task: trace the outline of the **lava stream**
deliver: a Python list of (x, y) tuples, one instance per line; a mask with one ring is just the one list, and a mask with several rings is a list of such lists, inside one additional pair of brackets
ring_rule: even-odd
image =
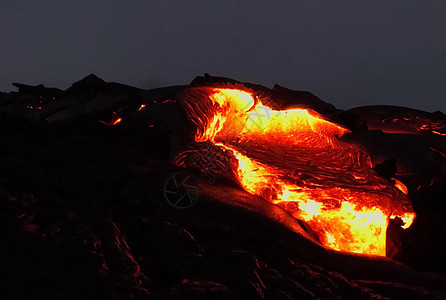
[(328, 121), (310, 109), (294, 108), (281, 111), (271, 109), (247, 91), (237, 89), (211, 88), (192, 88), (182, 97), (188, 118), (196, 125), (197, 131), (195, 137), (196, 142), (209, 142), (230, 154), (231, 160), (229, 167), (235, 179), (246, 192), (258, 195), (282, 207), (295, 217), (306, 221), (318, 235), (321, 244), (328, 248), (343, 251), (379, 255), (386, 255), (386, 230), (390, 218), (400, 217), (405, 223), (405, 228), (409, 227), (415, 216), (408, 198), (384, 179), (378, 176), (371, 168), (370, 157), (362, 147), (341, 141), (340, 137), (349, 131), (341, 126)]

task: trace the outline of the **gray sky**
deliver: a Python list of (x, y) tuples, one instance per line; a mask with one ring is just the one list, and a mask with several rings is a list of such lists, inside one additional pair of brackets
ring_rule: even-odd
[(446, 113), (446, 0), (403, 1), (339, 0), (278, 1), (254, 0), (249, 1), (211, 0), (145, 0), (109, 1), (81, 0), (76, 1), (50, 0), (0, 0), (0, 91), (16, 90), (10, 83), (44, 84), (64, 89), (88, 74), (94, 73), (107, 81), (115, 81), (143, 88), (149, 88), (188, 83), (197, 75), (207, 73), (270, 86), (276, 83), (291, 88), (309, 91), (340, 108), (372, 104), (389, 104), (406, 106), (430, 111), (441, 110)]

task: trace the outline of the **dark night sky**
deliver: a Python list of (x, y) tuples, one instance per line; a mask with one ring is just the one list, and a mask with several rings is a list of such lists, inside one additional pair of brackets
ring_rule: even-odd
[(416, 1), (411, 0), (397, 1), (344, 0), (272, 1), (260, 0), (242, 1), (180, 0), (140, 1), (98, 1), (90, 0), (68, 1), (45, 0), (41, 1), (0, 0), (0, 91), (13, 91), (12, 81), (33, 84), (43, 84), (64, 89), (90, 73), (94, 73), (107, 81), (115, 81), (145, 88), (189, 83), (196, 75), (207, 73), (271, 86), (275, 83), (294, 89), (307, 90), (340, 108), (372, 104), (389, 104), (407, 106), (430, 111), (441, 110), (446, 113), (446, 0)]

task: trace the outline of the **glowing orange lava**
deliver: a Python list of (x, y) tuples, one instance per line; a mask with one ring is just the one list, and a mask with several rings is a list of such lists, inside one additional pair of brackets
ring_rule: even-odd
[(120, 118), (119, 115), (115, 112), (113, 112), (111, 120), (107, 122), (103, 121), (99, 121), (102, 123), (108, 126), (111, 126), (119, 124), (122, 120), (121, 116)]
[(111, 124), (114, 125), (119, 124), (122, 120), (122, 118), (118, 118)]
[(446, 136), (446, 133), (442, 133), (434, 130), (432, 130), (433, 133), (438, 135), (445, 136)]
[(394, 178), (391, 179), (395, 181), (395, 182), (394, 186), (400, 190), (405, 194), (407, 195), (408, 194), (408, 190), (406, 186), (400, 181)]
[(300, 108), (293, 108), (281, 111), (275, 110), (262, 104), (260, 100), (245, 90), (203, 87), (190, 89), (183, 97), (183, 102), (188, 118), (196, 125), (197, 131), (195, 137), (195, 142), (209, 142), (231, 154), (230, 168), (234, 179), (248, 192), (257, 195), (282, 207), (296, 218), (305, 220), (317, 234), (322, 245), (335, 250), (378, 255), (386, 255), (386, 230), (390, 218), (400, 217), (408, 228), (415, 217), (408, 198), (386, 180), (378, 176), (371, 168), (371, 161), (367, 152), (360, 146), (341, 141), (340, 137), (349, 131), (339, 125), (329, 122), (312, 110)]

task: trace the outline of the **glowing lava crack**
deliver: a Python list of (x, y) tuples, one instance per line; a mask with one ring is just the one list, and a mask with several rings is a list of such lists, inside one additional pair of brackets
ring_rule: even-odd
[[(181, 97), (188, 117), (196, 126), (195, 142), (209, 142), (230, 154), (229, 168), (233, 178), (247, 192), (258, 195), (280, 206), (295, 217), (306, 221), (317, 234), (322, 245), (336, 250), (385, 256), (386, 252), (386, 230), (390, 218), (400, 217), (405, 223), (404, 228), (409, 227), (415, 217), (408, 198), (386, 180), (378, 176), (371, 168), (371, 162), (368, 153), (360, 146), (344, 142), (338, 139), (349, 130), (330, 122), (310, 109), (292, 108), (282, 111), (274, 110), (262, 104), (261, 100), (248, 91), (233, 89), (202, 87), (189, 89)], [(180, 153), (177, 157), (180, 164), (187, 155)]]

